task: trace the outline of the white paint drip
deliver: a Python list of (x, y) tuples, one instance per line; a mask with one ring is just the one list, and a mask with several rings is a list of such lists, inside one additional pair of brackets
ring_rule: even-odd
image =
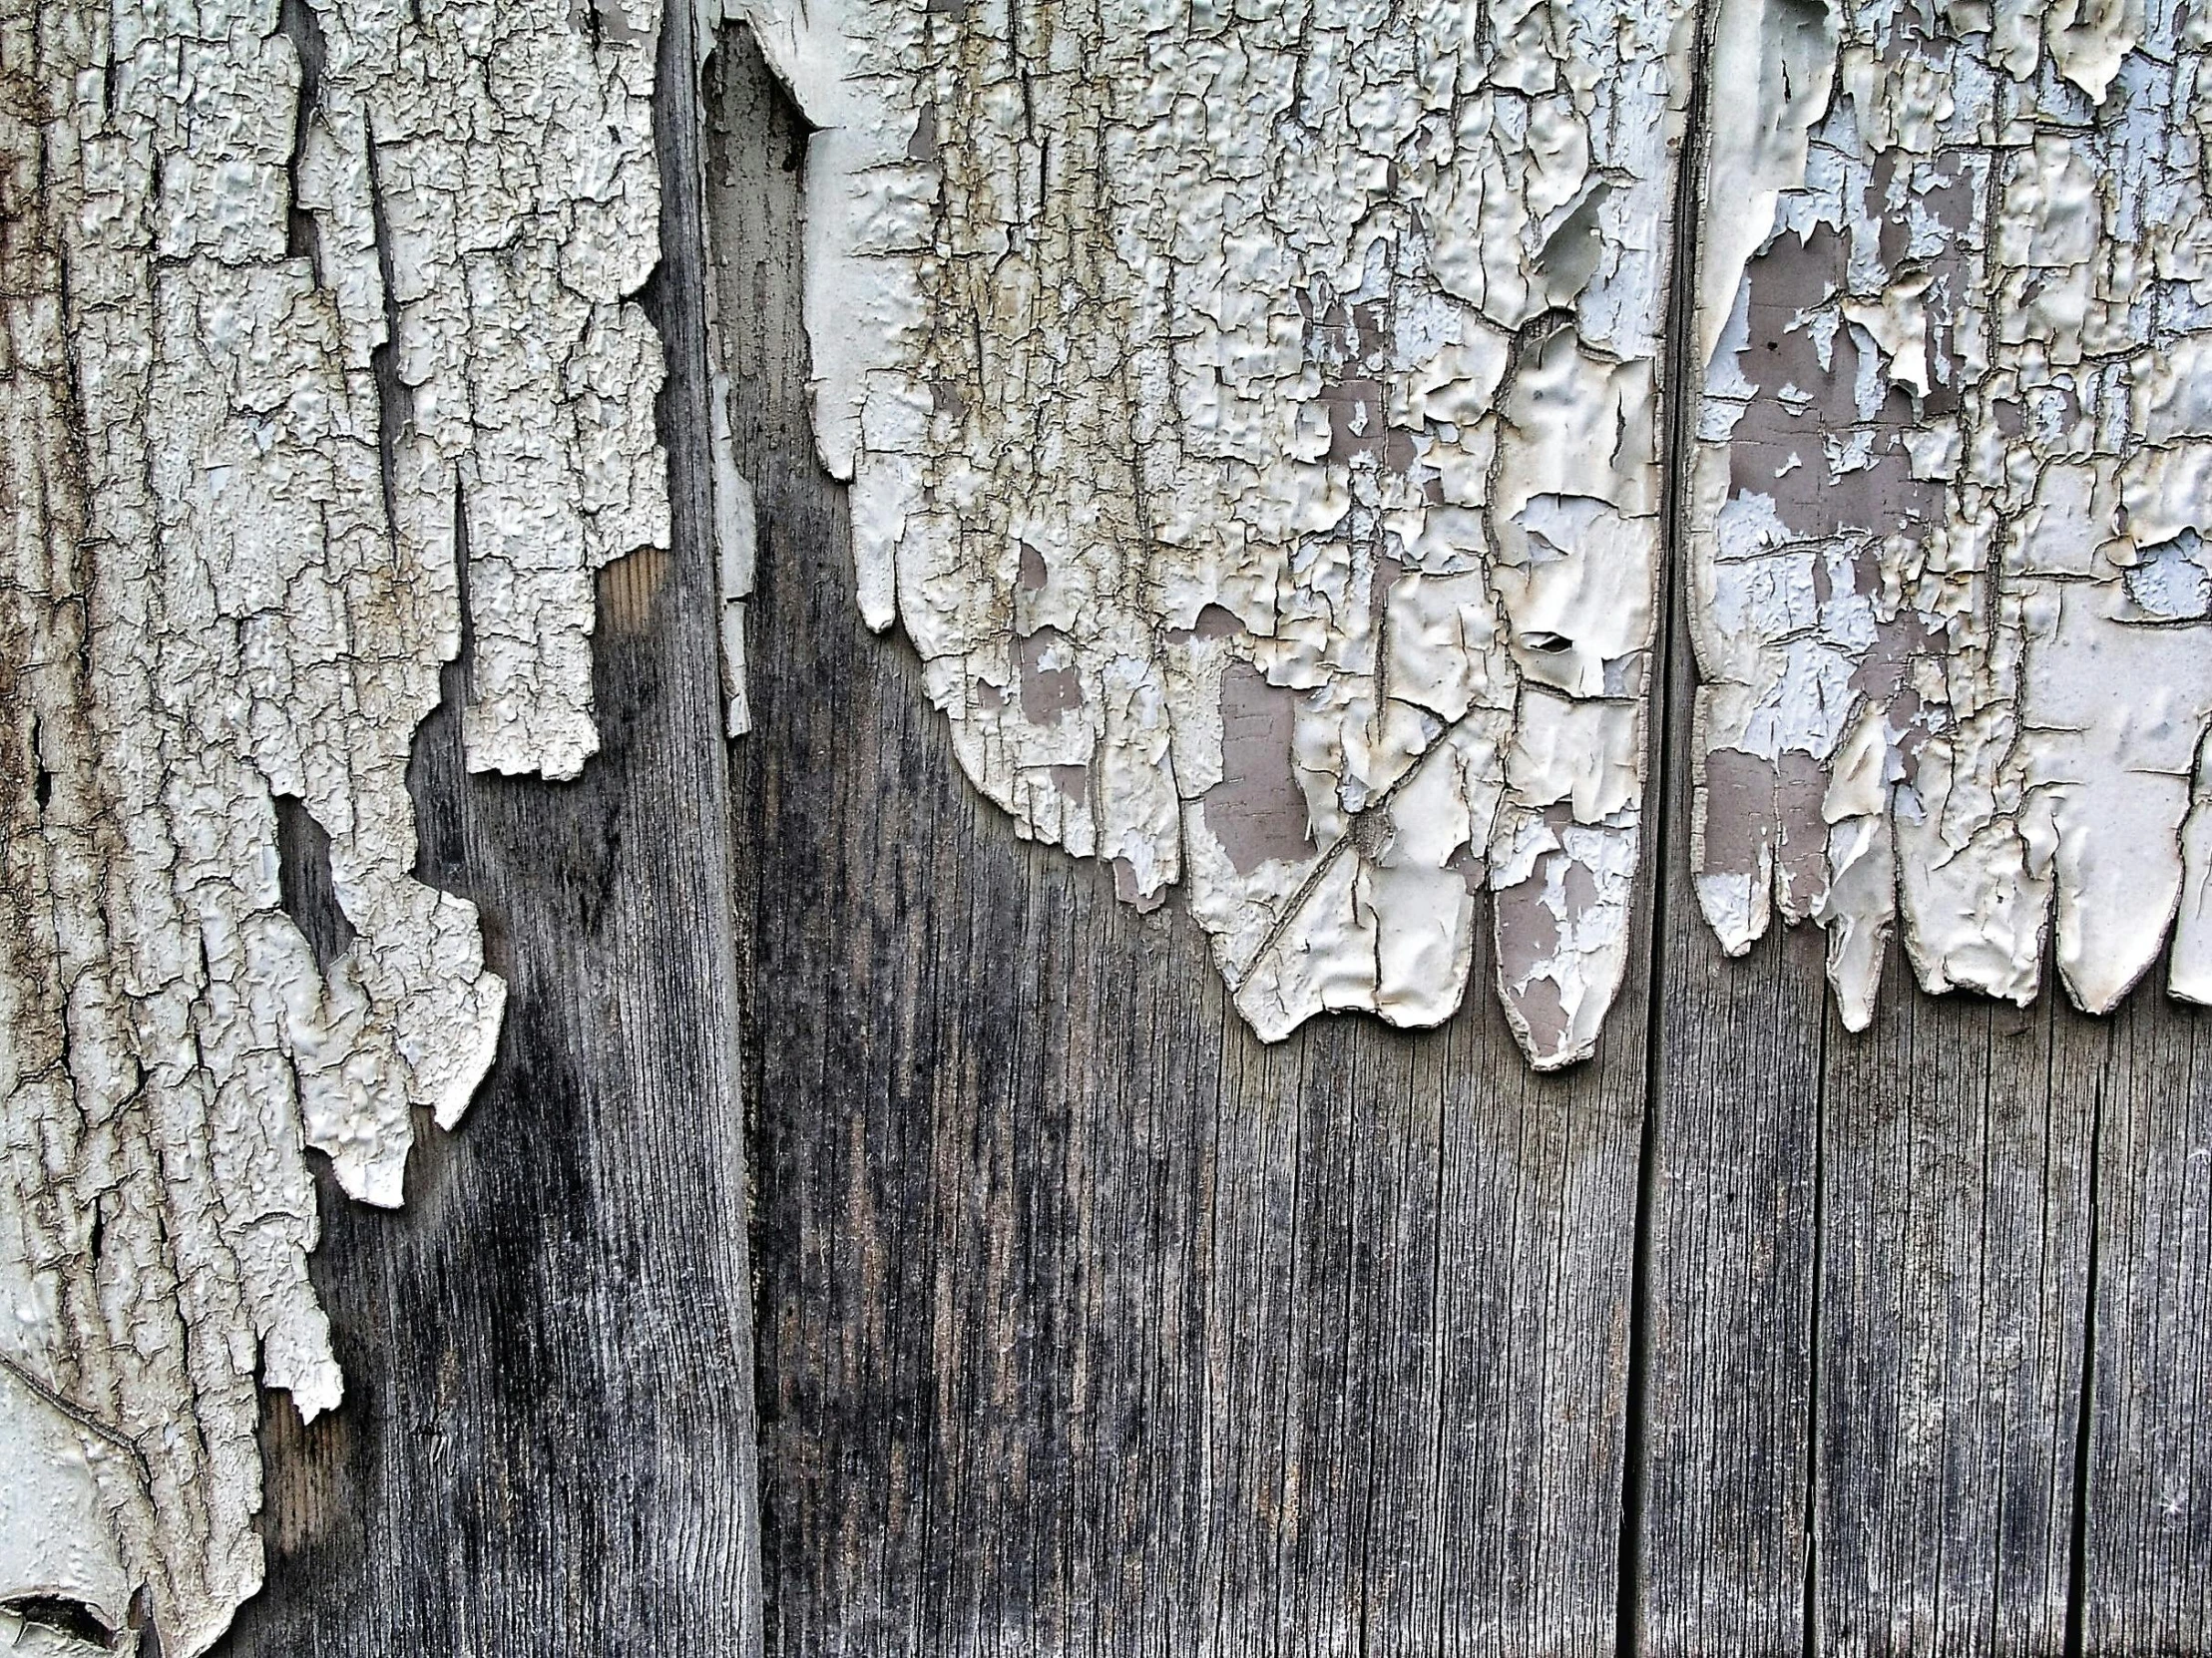
[[(2193, 154), (2212, 117), (2200, 24), (2158, 0), (2144, 6), (1952, 8), (1943, 23), (1901, 3), (1860, 6), (1829, 28), (1829, 65), (1787, 77), (1803, 108), (1716, 98), (1709, 246), (1745, 256), (1708, 274), (1704, 336), (1714, 342), (1693, 465), (1692, 609), (1701, 670), (1698, 893), (1725, 947), (1746, 950), (1774, 912), (1823, 922), (1844, 1023), (1867, 1025), (1895, 920), (1923, 985), (2031, 1000), (2052, 919), (2059, 974), (2079, 1007), (2109, 1011), (2173, 938), (2172, 991), (2196, 1001), (2212, 992), (2202, 746), (2212, 709), (2211, 580), (2200, 557), (2212, 458), (2212, 321), (2201, 273), (2212, 267), (2212, 227)], [(1801, 51), (1803, 25), (1738, 0), (1723, 13), (1731, 52), (1772, 69)], [(1803, 131), (1807, 146), (1750, 178), (1746, 132)]]
[(851, 491), (861, 613), (912, 637), (966, 772), (1032, 836), (1113, 862), (1123, 896), (1147, 906), (1180, 881), (1249, 1022), (1271, 1040), (1323, 1009), (1368, 1009), (1399, 1025), (1434, 1025), (1458, 1007), (1471, 966), (1476, 889), (1494, 892), (1500, 996), (1532, 1060), (1548, 1068), (1587, 1055), (1623, 974), (1641, 815), (1644, 730), (1659, 531), (1654, 383), (1662, 330), (1683, 5), (1595, 0), (1299, 3), (1263, 14), (1131, 0), (1084, 13), (990, 1), (827, 5), (758, 0), (721, 9), (750, 26), (810, 120), (806, 302), (819, 452)]
[[(638, 547), (666, 545), (665, 469), (652, 427), (660, 344), (631, 295), (658, 257), (658, 177), (650, 143), (655, 16), (602, 1), (596, 19), (550, 4), (407, 7), (357, 0), (281, 12), (275, 0), (211, 0), (193, 7), (0, 0), (7, 83), (0, 405), (11, 440), (0, 613), (5, 904), (0, 906), (0, 1600), (60, 1594), (116, 1630), (142, 1601), (170, 1655), (206, 1651), (261, 1577), (256, 1383), (288, 1390), (304, 1417), (335, 1406), (342, 1386), (304, 1264), (317, 1232), (310, 1145), (356, 1198), (396, 1204), (416, 1108), (452, 1127), (493, 1055), (505, 986), (484, 968), (476, 910), (417, 881), (407, 754), (461, 640), (462, 537), (472, 642), (464, 732), (470, 766), (573, 776), (594, 748), (589, 650), (595, 568)], [(319, 824), (351, 942), (324, 966), (285, 912), (278, 867), (278, 796)], [(381, 399), (375, 372), (386, 351), (404, 396)], [(303, 50), (319, 76), (303, 109)]]

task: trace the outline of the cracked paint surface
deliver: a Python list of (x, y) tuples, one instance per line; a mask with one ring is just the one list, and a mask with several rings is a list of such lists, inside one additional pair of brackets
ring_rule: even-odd
[(1530, 1057), (1547, 1068), (1587, 1055), (1624, 971), (1639, 838), (1660, 526), (1657, 378), (1664, 332), (1685, 7), (1617, 0), (1332, 0), (1247, 10), (1126, 0), (1084, 11), (973, 0), (727, 6), (750, 26), (810, 120), (806, 298), (818, 446), (831, 473), (850, 481), (860, 605), (869, 624), (911, 637), (968, 775), (1030, 836), (1111, 862), (1123, 897), (1145, 906), (1182, 884), (1245, 1018), (1270, 1040), (1322, 1010), (1365, 1009), (1403, 1026), (1435, 1025), (1462, 1002), (1482, 888), (1492, 893), (1501, 999)]
[[(471, 904), (417, 882), (408, 749), (468, 631), (464, 740), (470, 767), (574, 776), (594, 748), (589, 647), (595, 568), (667, 537), (664, 467), (652, 424), (661, 345), (633, 296), (658, 257), (658, 178), (649, 135), (657, 13), (650, 6), (206, 0), (196, 5), (0, 0), (0, 411), (8, 436), (0, 605), (0, 1631), (60, 1652), (151, 1623), (172, 1658), (205, 1651), (261, 1579), (256, 1384), (287, 1390), (304, 1417), (335, 1406), (342, 1386), (304, 1262), (317, 1237), (311, 1146), (357, 1199), (397, 1204), (416, 1110), (452, 1126), (490, 1062), (504, 1001)], [(326, 962), (288, 914), (279, 854), (287, 821), (321, 859), (346, 925)]]
[(1774, 914), (1827, 929), (1830, 977), (1847, 1026), (1867, 1025), (1893, 930), (1927, 990), (1965, 987), (2024, 1003), (2036, 994), (2048, 936), (2065, 989), (2084, 1010), (2110, 1010), (2172, 941), (2171, 991), (2212, 1001), (2212, 833), (2203, 745), (2212, 703), (2212, 253), (2201, 147), (2212, 118), (2205, 15), (2161, 0), (2088, 8), (1962, 0), (1931, 8), (1878, 0), (1834, 13), (1793, 0), (1725, 0), (1719, 17), (1715, 85), (1760, 90), (1715, 101), (1699, 328), (1705, 379), (1691, 458), (1691, 604), (1699, 665), (1696, 884), (1703, 910), (1730, 953), (1746, 951)]
[[(1687, 290), (1686, 606), (1697, 658), (1693, 859), (1698, 899), (1727, 952), (1746, 951), (1776, 914), (1825, 926), (1842, 1018), (1863, 1028), (1897, 930), (1924, 986), (2031, 998), (2052, 919), (2060, 977), (2083, 1008), (2110, 1009), (2172, 936), (2174, 993), (2212, 997), (2212, 791), (2199, 760), (2212, 703), (2212, 556), (2202, 519), (2212, 421), (2200, 408), (2202, 22), (2173, 5), (1715, 0), (1710, 6), (1294, 4), (1268, 13), (1143, 0), (1083, 15), (962, 0), (822, 5), (734, 4), (809, 117), (807, 304), (820, 454), (851, 490), (861, 611), (913, 639), (968, 774), (1028, 835), (1112, 861), (1121, 894), (1144, 906), (1183, 884), (1246, 1019), (1268, 1039), (1327, 1008), (1433, 1025), (1462, 1000), (1480, 888), (1491, 892), (1501, 997), (1532, 1060), (1547, 1067), (1588, 1054), (1622, 973), (1642, 811), (1669, 286)], [(1700, 172), (1680, 195), (1696, 259), (1673, 269), (1676, 144), (1695, 62), (1706, 71)]]
[[(1030, 836), (1108, 861), (1133, 904), (1183, 886), (1246, 1020), (1272, 1039), (1326, 1009), (1430, 1026), (1462, 1003), (1487, 891), (1502, 1004), (1536, 1065), (1587, 1055), (1623, 975), (1640, 842), (1664, 465), (1660, 406), (1677, 241), (1696, 242), (1685, 576), (1698, 668), (1694, 860), (1699, 900), (1727, 949), (1746, 950), (1775, 914), (1824, 925), (1845, 1022), (1865, 1024), (1893, 931), (1925, 985), (2032, 997), (2047, 934), (2075, 1000), (2109, 1009), (2172, 938), (2171, 989), (2212, 1001), (2212, 571), (2202, 164), (2204, 23), (2161, 0), (2078, 6), (1659, 0), (1309, 0), (1261, 10), (1123, 0), (1081, 14), (978, 0), (700, 3), (750, 24), (809, 117), (807, 302), (820, 452), (851, 488), (862, 614), (911, 637), (967, 772)], [(0, 1634), (57, 1650), (152, 1621), (169, 1653), (205, 1651), (259, 1579), (256, 1384), (327, 1410), (341, 1388), (304, 1266), (316, 1233), (310, 1145), (356, 1198), (396, 1203), (416, 1109), (452, 1124), (489, 1062), (503, 1001), (471, 905), (416, 882), (407, 750), (467, 632), (463, 741), (472, 768), (575, 776), (591, 752), (592, 573), (667, 536), (656, 337), (632, 297), (658, 256), (651, 4), (0, 0), (0, 411), (10, 435), (0, 660), (0, 1460), (15, 1470), (0, 1497)], [(732, 735), (740, 731), (753, 520), (721, 399), (709, 438)], [(1677, 229), (1676, 154), (1698, 51), (1713, 91), (1691, 223)], [(286, 905), (289, 858), (324, 862), (345, 936), (309, 941)]]

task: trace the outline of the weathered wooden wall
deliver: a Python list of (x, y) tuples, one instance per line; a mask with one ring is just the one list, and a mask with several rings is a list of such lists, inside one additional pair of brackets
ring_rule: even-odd
[(1022, 844), (961, 779), (906, 644), (867, 635), (855, 610), (841, 495), (811, 458), (795, 235), (803, 131), (740, 33), (729, 34), (709, 80), (709, 211), (742, 254), (722, 309), (742, 352), (740, 451), (760, 490), (761, 587), (749, 614), (756, 730), (733, 750), (747, 1018), (745, 1088), (759, 1118), (757, 1248), (767, 1648), (776, 1654), (871, 1653), (2174, 1653), (2204, 1650), (2212, 1567), (2212, 1461), (2204, 1320), (2212, 1284), (2212, 1083), (2194, 1069), (2207, 1018), (2145, 990), (2114, 1020), (1919, 994), (1894, 960), (1874, 1031), (1848, 1036), (1829, 1007), (1816, 935), (1773, 938), (1742, 962), (1722, 959), (1687, 886), (1688, 645), (1676, 622), (1660, 761), (1668, 797), (1635, 976), (1595, 1061), (1558, 1078), (1532, 1077), (1487, 995), (1428, 1036), (1337, 1018), (1266, 1048), (1230, 1011), (1198, 930), (1173, 902), (1148, 917), (1114, 901), (1109, 872)]
[[(666, 401), (681, 503), (672, 560), (618, 568), (603, 587), (599, 694), (607, 751), (567, 789), (462, 777), (449, 715), (424, 736), (425, 870), (482, 905), (515, 988), (499, 1067), (460, 1136), (418, 1152), (401, 1216), (330, 1204), (317, 1274), (354, 1394), (314, 1431), (271, 1430), (270, 1589), (241, 1616), (230, 1653), (747, 1651), (756, 1614), (770, 1654), (1358, 1653), (2195, 1653), (2212, 1638), (2212, 1027), (2150, 990), (2110, 1020), (1919, 995), (1893, 961), (1874, 1031), (1849, 1036), (1827, 1007), (1816, 938), (1797, 934), (1723, 961), (1687, 890), (1687, 646), (1675, 624), (1659, 770), (1667, 795), (1632, 981), (1594, 1063), (1534, 1077), (1487, 995), (1427, 1036), (1334, 1018), (1267, 1048), (1233, 1015), (1194, 923), (1115, 903), (1109, 871), (1021, 844), (960, 779), (908, 648), (859, 625), (841, 496), (816, 467), (807, 430), (796, 230), (804, 133), (740, 31), (728, 33), (709, 73), (708, 206), (740, 257), (720, 300), (739, 353), (739, 456), (760, 497), (760, 587), (749, 620), (755, 727), (722, 765), (703, 519), (695, 218), (680, 188), (656, 300), (676, 367)], [(752, 1383), (758, 1384), (763, 1581), (749, 1579)], [(745, 1148), (751, 1147), (757, 1366), (746, 1348)], [(687, 178), (686, 124), (666, 118), (671, 186)]]
[[(604, 748), (573, 785), (465, 774), (457, 718), (467, 647), (414, 755), (424, 879), (469, 896), (483, 913), (493, 966), (512, 987), (497, 1063), (458, 1134), (419, 1137), (400, 1212), (367, 1210), (324, 1183), (315, 1283), (334, 1325), (349, 1398), (304, 1431), (282, 1396), (268, 1396), (267, 1588), (242, 1610), (221, 1651), (231, 1655), (450, 1654), (457, 1658), (664, 1651), (678, 1640), (733, 1653), (756, 1649), (758, 1597), (745, 1124), (738, 1091), (727, 788), (702, 443), (705, 404), (693, 124), (681, 96), (663, 99), (659, 120), (666, 205), (664, 261), (646, 298), (669, 348), (661, 424), (671, 442), (674, 550), (623, 560), (600, 580), (595, 692)], [(676, 28), (664, 37), (663, 83), (687, 85), (687, 41)]]

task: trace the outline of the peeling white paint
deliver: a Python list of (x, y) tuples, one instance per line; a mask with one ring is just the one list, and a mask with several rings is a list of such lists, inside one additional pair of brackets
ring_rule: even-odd
[(1181, 881), (1248, 1021), (1270, 1039), (1325, 1008), (1431, 1025), (1459, 1005), (1472, 953), (1473, 886), (1494, 892), (1501, 995), (1534, 1061), (1585, 1055), (1621, 975), (1638, 840), (1658, 498), (1655, 402), (1674, 205), (1670, 160), (1696, 52), (1706, 81), (1692, 349), (1704, 376), (1686, 463), (1689, 609), (1699, 665), (1694, 851), (1698, 897), (1728, 952), (1746, 951), (1774, 914), (1824, 925), (1844, 1021), (1864, 1027), (1898, 921), (1923, 984), (2030, 998), (2053, 915), (2060, 975), (2082, 1007), (2109, 1009), (2173, 934), (2175, 994), (2212, 991), (2200, 750), (2211, 700), (2211, 402), (2199, 388), (2201, 24), (2169, 0), (1837, 7), (1828, 0), (1715, 0), (1701, 47), (1687, 4), (1294, 4), (1267, 13), (1143, 0), (1081, 15), (965, 0), (700, 0), (749, 26), (810, 119), (806, 306), (821, 457), (851, 488), (861, 613), (915, 640), (967, 773), (1031, 835), (1113, 861), (1123, 896), (1147, 905)]
[[(316, 1230), (308, 1145), (358, 1198), (398, 1202), (414, 1108), (452, 1125), (490, 1060), (502, 1004), (471, 905), (416, 883), (406, 753), (469, 624), (464, 740), (471, 767), (574, 777), (590, 754), (593, 572), (667, 535), (656, 337), (633, 299), (658, 255), (651, 0), (443, 5), (0, 1), (7, 530), (0, 1096), (9, 1202), (0, 1212), (0, 1445), (17, 1468), (0, 1511), (0, 1598), (54, 1593), (114, 1629), (147, 1607), (172, 1654), (204, 1651), (259, 1579), (256, 1381), (327, 1410), (341, 1387), (303, 1265)], [(1501, 1001), (1539, 1067), (1587, 1055), (1623, 975), (1640, 839), (1660, 521), (1659, 378), (1693, 31), (1688, 0), (1297, 0), (1275, 9), (1125, 0), (1080, 13), (987, 0), (740, 1), (809, 119), (806, 305), (821, 456), (851, 486), (861, 613), (912, 637), (967, 773), (1031, 835), (1108, 861), (1134, 904), (1183, 884), (1245, 1018), (1271, 1040), (1325, 1009), (1431, 1026), (1461, 1004), (1487, 888)], [(2170, 942), (2174, 994), (2212, 1001), (2212, 415), (2201, 23), (2166, 0), (1949, 5), (1720, 0), (1709, 50), (1687, 578), (1697, 658), (1696, 891), (1726, 949), (1746, 950), (1776, 914), (1825, 926), (1844, 1020), (1865, 1025), (1897, 926), (1923, 984), (2031, 998), (2047, 937), (2075, 1001), (2109, 1009)], [(753, 513), (718, 383), (710, 443), (731, 734), (742, 731)], [(325, 965), (283, 911), (276, 800), (320, 824), (352, 943)]]
[[(112, 1631), (126, 1627), (132, 1590), (118, 1541), (103, 1512), (97, 1460), (128, 1456), (128, 1451), (95, 1434), (25, 1377), (0, 1364), (0, 1465), (9, 1475), (0, 1479), (0, 1608), (45, 1600), (63, 1600), (88, 1609), (98, 1626)], [(13, 1651), (31, 1646), (23, 1631), (0, 1628)]]
[(2079, 1007), (2109, 1011), (2173, 939), (2172, 992), (2209, 999), (2204, 739), (2212, 707), (2212, 584), (2202, 560), (2212, 453), (2212, 235), (2198, 155), (2212, 112), (2200, 25), (2168, 1), (2091, 7), (1859, 5), (1842, 15), (1727, 0), (1721, 51), (1759, 69), (1760, 102), (1716, 92), (1701, 334), (1710, 350), (1692, 477), (1691, 606), (1700, 664), (1697, 890), (1726, 949), (1747, 950), (1775, 912), (1829, 929), (1830, 973), (1847, 1026), (1866, 1026), (1895, 923), (1923, 986), (2031, 1000), (2053, 923), (2059, 976)]
[[(453, 1126), (493, 1055), (505, 986), (485, 969), (474, 907), (417, 882), (407, 753), (468, 623), (473, 642), (463, 729), (470, 766), (573, 776), (594, 748), (589, 648), (595, 568), (667, 535), (664, 469), (652, 426), (661, 347), (633, 295), (658, 257), (658, 177), (649, 139), (656, 15), (651, 5), (396, 5), (0, 1), (3, 152), (0, 413), (9, 434), (0, 594), (0, 1293), (1, 1596), (62, 1594), (114, 1630), (142, 1604), (173, 1658), (204, 1652), (261, 1578), (256, 1383), (288, 1390), (304, 1417), (335, 1406), (342, 1386), (304, 1266), (317, 1231), (310, 1145), (361, 1200), (398, 1203), (415, 1108)], [(295, 799), (329, 837), (330, 878), (353, 938), (325, 967), (282, 907), (275, 799)]]
[(1323, 1009), (1368, 1009), (1401, 1026), (1434, 1025), (1459, 1006), (1471, 964), (1478, 889), (1493, 891), (1500, 995), (1532, 1060), (1548, 1068), (1586, 1055), (1623, 974), (1639, 835), (1659, 520), (1656, 382), (1663, 326), (1686, 6), (1661, 0), (1430, 0), (1411, 9), (1357, 0), (1247, 10), (1131, 0), (1084, 11), (976, 0), (830, 5), (748, 0), (721, 8), (749, 25), (810, 120), (806, 302), (819, 452), (851, 492), (861, 613), (912, 637), (967, 774), (1030, 835), (1112, 862), (1123, 896), (1147, 906), (1181, 882), (1246, 1019), (1271, 1040)]
[[(752, 594), (756, 556), (756, 508), (751, 482), (741, 471), (732, 419), (732, 342), (726, 337), (718, 281), (710, 279), (703, 283), (703, 309), (709, 365), (708, 408), (709, 489), (720, 608), (718, 621), (725, 699), (725, 735), (733, 739), (748, 733), (751, 723), (745, 652), (745, 602)], [(695, 0), (688, 22), (697, 41), (712, 42), (720, 21), (715, 0)], [(701, 50), (697, 70), (704, 81), (707, 53)], [(705, 146), (700, 145), (700, 164), (703, 169)]]
[(717, 376), (713, 390), (718, 439), (715, 460), (715, 530), (720, 602), (719, 631), (726, 698), (725, 734), (732, 739), (746, 734), (751, 726), (744, 636), (744, 606), (752, 591), (755, 548), (755, 508), (749, 484), (728, 457), (729, 450), (723, 418), (727, 395)]

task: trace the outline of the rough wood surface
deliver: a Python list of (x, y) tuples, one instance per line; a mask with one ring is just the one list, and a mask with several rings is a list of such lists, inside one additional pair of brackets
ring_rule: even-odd
[(750, 1013), (746, 1088), (760, 1110), (761, 1387), (768, 1629), (776, 1652), (1609, 1652), (1614, 1647), (1622, 1417), (1643, 1043), (1634, 1032), (1564, 1079), (1532, 1076), (1496, 1004), (1481, 998), (1441, 1035), (1416, 1039), (1366, 1020), (1326, 1020), (1274, 1047), (1257, 1043), (1229, 1008), (1195, 925), (1173, 904), (1144, 917), (1114, 900), (1110, 873), (1020, 843), (958, 776), (910, 649), (864, 632), (854, 604), (841, 497), (812, 462), (794, 317), (759, 314), (795, 293), (795, 120), (734, 34), (711, 89), (710, 202), (733, 231), (721, 317), (760, 357), (740, 388), (737, 443), (760, 500), (761, 583), (749, 607), (755, 730), (734, 752)]
[(2058, 1652), (2064, 1640), (2086, 1241), (2088, 1121), (2078, 1093), (2054, 1086), (2050, 1061), (2061, 1031), (2077, 1038), (2090, 1025), (2043, 1002), (2030, 1011), (1888, 989), (1874, 1030), (1853, 1038), (1831, 1019), (1824, 1096), (1815, 1511), (1819, 1528), (1817, 1632), (1831, 1650)]
[(2212, 1640), (2212, 1021), (2142, 998), (2109, 1024), (2080, 1022), (2053, 1071), (2054, 1087), (2083, 1100), (2097, 1141), (2092, 1325), (2082, 1344), (2089, 1357), (2088, 1418), (2076, 1464), (2087, 1494), (2079, 1550), (2084, 1593), (2077, 1615), (2075, 1649), (2086, 1652), (2200, 1652)]
[(1843, 1031), (1809, 929), (1724, 961), (1687, 886), (1687, 648), (1674, 652), (1664, 904), (1645, 901), (1636, 959), (1661, 965), (1638, 973), (1598, 1061), (1557, 1080), (1531, 1079), (1487, 1005), (1422, 1037), (1340, 1018), (1263, 1048), (1238, 1024), (1178, 907), (1136, 916), (1097, 871), (1029, 846), (958, 778), (910, 648), (866, 635), (856, 615), (842, 499), (811, 458), (794, 234), (804, 133), (736, 31), (710, 76), (710, 210), (736, 249), (721, 301), (740, 359), (738, 446), (760, 496), (760, 585), (749, 612), (756, 728), (735, 753), (750, 1097), (759, 1107), (760, 1368), (768, 1645), (771, 1652), (2198, 1652), (2212, 1488), (2203, 1450), (2207, 1162), (2193, 1013), (2145, 995), (2115, 1022), (1919, 996), (1894, 964), (1873, 1034)]
[[(409, 1166), (404, 1211), (375, 1213), (323, 1190), (324, 1242), (313, 1263), (350, 1383), (346, 1407), (303, 1430), (278, 1397), (266, 1432), (268, 1580), (220, 1650), (232, 1655), (613, 1653), (660, 1650), (679, 1631), (720, 1651), (754, 1651), (758, 1636), (744, 1122), (736, 1088), (726, 795), (702, 449), (704, 395), (692, 131), (682, 99), (664, 99), (660, 126), (669, 207), (663, 263), (647, 295), (671, 359), (661, 413), (673, 468), (674, 551), (622, 561), (601, 580), (594, 690), (605, 747), (573, 785), (466, 775), (456, 714), (469, 658), (448, 670), (445, 701), (417, 744), (413, 782), (422, 817), (422, 877), (474, 900), (511, 993), (498, 1060), (461, 1133), (428, 1137)], [(664, 43), (664, 81), (682, 87), (687, 44), (674, 26)]]
[[(1677, 835), (1664, 847), (1665, 894), (1655, 1026), (1638, 1391), (1640, 1467), (1622, 1494), (1627, 1524), (1640, 1542), (1623, 1594), (1630, 1648), (1691, 1658), (1717, 1651), (1796, 1652), (1803, 1626), (1815, 1200), (1821, 1065), (1822, 967), (1816, 942), (1793, 935), (1744, 960), (1726, 961), (1694, 908), (1685, 842)], [(1685, 753), (1687, 649), (1677, 620), (1671, 690), (1670, 758)], [(1685, 767), (1668, 773), (1670, 832), (1686, 821)]]
[[(772, 1654), (1356, 1653), (2199, 1653), (2212, 1620), (2212, 1099), (2199, 1015), (2143, 994), (2111, 1020), (1919, 997), (1893, 962), (1872, 1034), (1843, 1032), (1806, 930), (1723, 961), (1687, 886), (1686, 650), (1673, 649), (1665, 820), (1627, 988), (1594, 1063), (1534, 1078), (1488, 998), (1429, 1036), (1331, 1018), (1264, 1047), (1236, 1020), (1188, 917), (1116, 904), (1109, 873), (1022, 843), (958, 776), (910, 649), (860, 627), (842, 500), (811, 457), (796, 260), (804, 131), (736, 30), (710, 70), (707, 189), (726, 251), (720, 313), (737, 351), (737, 451), (759, 499), (760, 583), (747, 615), (755, 725), (723, 778), (696, 446), (680, 441), (675, 555), (618, 568), (603, 586), (598, 694), (607, 751), (562, 790), (462, 777), (449, 707), (422, 745), (425, 872), (479, 902), (515, 990), (499, 1066), (466, 1129), (418, 1161), (397, 1218), (328, 1203), (317, 1275), (355, 1396), (330, 1423), (270, 1430), (270, 1589), (242, 1615), (228, 1652), (624, 1652), (691, 1640), (746, 1649), (756, 1611)], [(753, 1146), (764, 1579), (746, 1577), (751, 1481), (742, 1150)], [(655, 292), (675, 358), (666, 429), (702, 431), (696, 323), (672, 258)], [(744, 997), (742, 1122), (722, 985)]]

